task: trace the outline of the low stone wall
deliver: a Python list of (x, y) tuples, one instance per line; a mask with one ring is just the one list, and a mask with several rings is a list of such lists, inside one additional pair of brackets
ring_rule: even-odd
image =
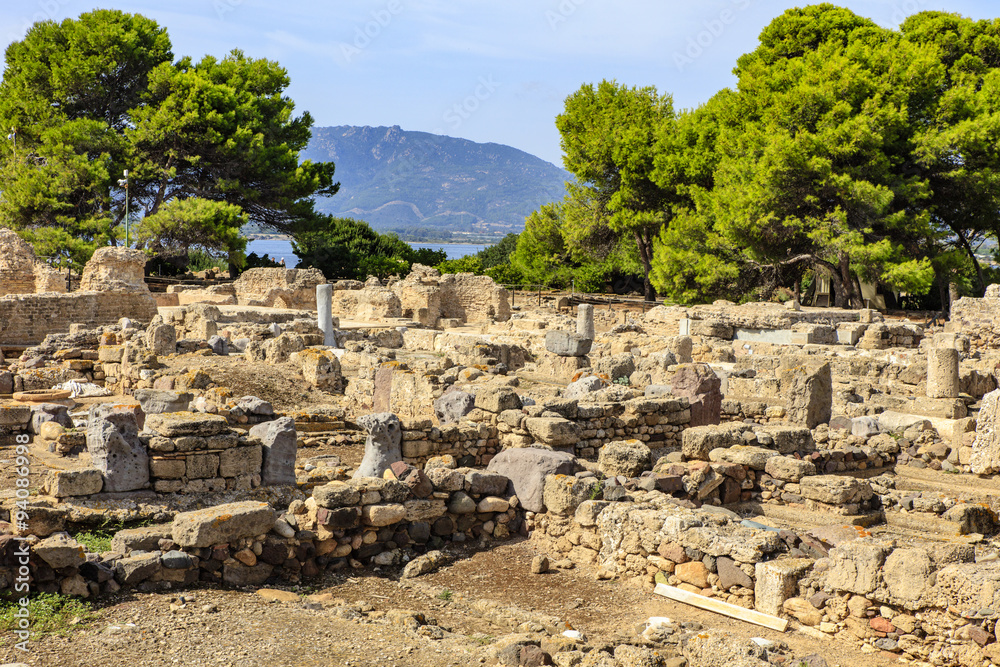
[[(293, 583), (353, 564), (391, 566), (411, 562), (406, 571), (419, 574), (443, 563), (445, 557), (435, 550), (447, 543), (459, 543), (481, 538), (504, 539), (524, 531), (523, 513), (506, 477), (467, 469), (438, 468), (407, 477), (418, 482), (413, 488), (400, 481), (369, 477), (316, 487), (311, 498), (293, 501), (281, 515), (264, 502), (240, 502), (177, 514), (171, 523), (124, 530), (114, 535), (109, 553), (90, 554), (66, 533), (52, 533), (31, 544), (30, 590), (88, 597), (134, 587), (143, 590), (175, 589), (201, 582), (210, 584), (259, 585), (269, 581)], [(19, 538), (0, 535), (0, 581), (6, 585), (14, 580), (14, 571), (6, 564), (18, 562), (11, 556)]]
[(327, 282), (321, 271), (314, 269), (254, 268), (244, 272), (232, 285), (238, 304), (241, 305), (316, 310), (316, 286)]
[(69, 333), (71, 324), (80, 324), (89, 329), (115, 323), (124, 317), (141, 322), (149, 322), (157, 315), (156, 303), (149, 292), (76, 292), (65, 294), (25, 294), (0, 297), (0, 344), (21, 345), (31, 345), (39, 343), (50, 333)]

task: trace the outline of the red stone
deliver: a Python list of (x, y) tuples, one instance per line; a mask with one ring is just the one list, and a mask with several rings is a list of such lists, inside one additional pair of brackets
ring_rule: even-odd
[(880, 616), (878, 616), (871, 619), (869, 624), (872, 629), (878, 632), (887, 633), (894, 632), (896, 629), (889, 620)]

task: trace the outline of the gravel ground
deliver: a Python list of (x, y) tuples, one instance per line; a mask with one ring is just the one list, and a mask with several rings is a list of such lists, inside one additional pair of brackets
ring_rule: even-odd
[[(22, 661), (30, 665), (70, 667), (118, 667), (176, 665), (218, 665), (232, 667), (279, 667), (286, 666), (419, 667), (491, 664), (490, 645), (506, 635), (557, 623), (584, 631), (590, 645), (612, 646), (635, 638), (635, 627), (652, 615), (701, 623), (708, 631), (723, 630), (745, 637), (762, 637), (789, 644), (788, 656), (823, 655), (831, 667), (892, 665), (895, 656), (864, 654), (838, 641), (813, 639), (794, 632), (781, 634), (674, 603), (630, 585), (596, 580), (588, 569), (559, 570), (541, 575), (530, 575), (529, 563), (535, 553), (529, 540), (502, 545), (463, 557), (437, 572), (414, 580), (398, 580), (396, 572), (338, 572), (308, 589), (300, 589), (291, 602), (271, 602), (252, 591), (196, 589), (177, 593), (136, 593), (104, 600), (93, 622), (64, 636), (49, 636), (33, 640), (29, 656), (14, 649), (11, 637), (0, 638), (0, 661)], [(425, 625), (415, 627), (420, 614)]]

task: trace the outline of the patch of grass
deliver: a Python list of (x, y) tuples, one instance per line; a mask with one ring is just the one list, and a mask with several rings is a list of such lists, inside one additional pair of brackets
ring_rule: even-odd
[(448, 589), (443, 589), (437, 596), (438, 599), (445, 601), (451, 600), (453, 596), (453, 592)]
[[(73, 629), (87, 625), (98, 616), (87, 603), (78, 599), (56, 594), (40, 593), (29, 598), (28, 608), (32, 637), (51, 634), (66, 635)], [(0, 602), (0, 634), (11, 636), (13, 631), (18, 628), (19, 619), (14, 616), (21, 607), (15, 602)]]
[(90, 552), (97, 553), (109, 551), (111, 547), (111, 541), (115, 534), (121, 530), (128, 528), (146, 527), (153, 524), (152, 520), (146, 519), (124, 523), (106, 519), (103, 523), (95, 528), (74, 534), (73, 537)]
[(494, 635), (489, 635), (478, 633), (469, 635), (469, 639), (478, 644), (484, 646), (491, 644), (495, 639)]
[(97, 530), (75, 534), (74, 538), (85, 547), (88, 552), (95, 553), (102, 553), (110, 550), (112, 537), (114, 536), (115, 531)]

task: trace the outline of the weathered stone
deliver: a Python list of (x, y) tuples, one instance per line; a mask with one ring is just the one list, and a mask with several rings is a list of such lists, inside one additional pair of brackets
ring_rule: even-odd
[(167, 413), (177, 413), (187, 411), (190, 404), (193, 399), (193, 394), (187, 392), (165, 391), (150, 389), (137, 389), (133, 395), (138, 400), (143, 412), (147, 415)]
[(959, 362), (960, 357), (958, 349), (951, 347), (943, 347), (927, 349), (927, 376), (926, 395), (930, 398), (954, 398), (959, 396), (960, 389)]
[(804, 477), (816, 474), (816, 467), (812, 462), (791, 457), (781, 456), (775, 456), (767, 459), (764, 469), (767, 474), (777, 479), (792, 482), (798, 482)]
[(219, 475), (226, 478), (248, 475), (255, 475), (261, 472), (263, 457), (262, 447), (258, 445), (230, 448), (223, 451), (219, 454)]
[(764, 562), (760, 562), (755, 565), (755, 609), (764, 613), (774, 615), (780, 615), (784, 601), (795, 596), (798, 590), (798, 580), (813, 564), (813, 559), (793, 558)]
[(32, 549), (35, 555), (39, 557), (55, 570), (67, 567), (77, 567), (86, 561), (85, 548), (66, 533), (56, 533), (38, 542)]
[(699, 561), (692, 561), (686, 563), (678, 564), (675, 568), (674, 573), (681, 581), (702, 589), (708, 587), (708, 576), (709, 572), (703, 562)]
[(173, 520), (172, 540), (182, 547), (202, 547), (231, 542), (244, 537), (250, 537), (268, 533), (274, 525), (276, 514), (267, 503), (248, 501), (215, 506), (210, 508), (177, 514)]
[(708, 458), (712, 461), (723, 461), (746, 466), (757, 471), (764, 471), (769, 459), (779, 455), (773, 450), (751, 446), (736, 445), (727, 449), (720, 448), (711, 450)]
[(174, 438), (186, 436), (197, 436), (204, 437), (228, 432), (229, 426), (226, 418), (220, 415), (181, 411), (147, 415), (144, 427), (145, 431), (157, 435), (170, 438)]
[(728, 590), (735, 586), (747, 588), (753, 588), (753, 579), (743, 571), (731, 558), (724, 556), (720, 556), (716, 560), (717, 573), (719, 577), (719, 585), (722, 590)]
[(62, 404), (42, 403), (31, 406), (32, 413), (30, 426), (33, 434), (40, 434), (42, 425), (46, 423), (57, 423), (66, 428), (73, 428), (73, 423), (72, 419), (69, 415), (68, 408)]
[(380, 504), (376, 505), (365, 505), (362, 509), (362, 517), (365, 524), (371, 526), (380, 527), (394, 524), (404, 520), (407, 514), (405, 506), (401, 504)]
[(47, 493), (58, 498), (76, 496), (85, 496), (101, 492), (104, 483), (104, 479), (100, 470), (94, 469), (60, 471), (56, 470), (50, 471), (46, 485)]
[(785, 612), (798, 620), (805, 625), (810, 626), (818, 626), (823, 619), (823, 612), (815, 607), (807, 600), (797, 597), (787, 599), (783, 602), (782, 607)]
[(642, 472), (650, 469), (652, 465), (650, 448), (639, 440), (629, 440), (627, 441), (616, 441), (605, 444), (600, 450), (598, 464), (602, 472), (609, 477), (621, 475), (628, 477), (638, 477)]
[(394, 463), (402, 460), (401, 444), (402, 436), (402, 429), (398, 417), (391, 413), (375, 413), (362, 416), (358, 418), (358, 424), (368, 432), (364, 456), (353, 476), (355, 479), (366, 477), (381, 477), (386, 470)]
[(474, 407), (485, 411), (498, 414), (506, 410), (519, 409), (522, 407), (521, 400), (511, 387), (503, 385), (487, 385), (477, 389)]
[(538, 442), (556, 447), (560, 446), (575, 445), (581, 439), (581, 429), (578, 424), (567, 419), (556, 417), (530, 417), (524, 420), (525, 428), (531, 435)]
[(674, 396), (689, 399), (691, 412), (690, 427), (719, 424), (721, 416), (721, 408), (722, 396), (720, 379), (708, 364), (701, 363), (679, 364), (669, 381), (670, 393)]
[(117, 561), (114, 568), (116, 581), (123, 586), (133, 586), (154, 576), (162, 568), (159, 554), (149, 553), (123, 558)]
[(558, 474), (546, 476), (544, 484), (543, 499), (547, 512), (568, 516), (573, 514), (580, 503), (593, 497), (601, 489), (601, 482), (595, 478), (580, 478)]
[(545, 509), (543, 495), (545, 478), (550, 475), (573, 475), (580, 467), (575, 457), (567, 453), (531, 448), (504, 449), (492, 459), (487, 467), (487, 471), (501, 475), (509, 479), (522, 506), (528, 511), (541, 512)]
[(152, 353), (157, 356), (166, 356), (176, 353), (177, 337), (175, 326), (168, 324), (151, 324), (147, 330), (145, 338), (147, 346)]
[(457, 423), (475, 407), (475, 396), (470, 393), (458, 390), (453, 390), (445, 393), (439, 398), (434, 401), (434, 412), (438, 422), (442, 425)]
[(443, 552), (436, 550), (425, 553), (415, 558), (404, 567), (400, 577), (404, 579), (412, 578), (433, 572), (449, 562), (449, 557)]
[(157, 550), (160, 539), (172, 539), (172, 524), (158, 524), (156, 525), (120, 530), (112, 538), (110, 548), (112, 552), (127, 554), (131, 551), (136, 550), (148, 551)]
[(787, 397), (787, 418), (791, 423), (802, 424), (811, 429), (830, 421), (832, 404), (832, 375), (829, 363), (810, 362), (781, 369), (779, 375), (782, 394)]
[(982, 475), (1000, 472), (1000, 388), (987, 394), (983, 397), (977, 421), (976, 437), (973, 445), (970, 465), (973, 473)]
[(929, 589), (928, 580), (933, 567), (926, 550), (915, 548), (894, 549), (886, 559), (883, 569), (883, 577), (891, 596), (890, 603), (913, 610), (920, 609), (922, 598)]
[(261, 481), (262, 485), (292, 485), (296, 484), (295, 475), (295, 461), (297, 450), (297, 438), (294, 419), (290, 417), (282, 417), (275, 420), (258, 424), (250, 429), (250, 436), (261, 440), (262, 446)]
[(891, 549), (888, 545), (859, 540), (842, 543), (830, 552), (829, 557), (830, 566), (824, 577), (826, 587), (833, 590), (851, 592), (860, 595), (867, 595), (875, 591), (880, 582), (880, 571)]
[(729, 448), (740, 444), (742, 440), (739, 427), (735, 429), (728, 426), (721, 426), (703, 425), (685, 429), (682, 434), (682, 453), (687, 460), (701, 460), (708, 461), (712, 450)]
[(818, 475), (800, 479), (800, 493), (803, 497), (832, 505), (839, 505), (858, 502), (871, 497), (872, 491), (868, 482), (850, 477), (843, 477), (832, 475)]
[(270, 577), (273, 570), (273, 566), (265, 562), (258, 562), (252, 566), (248, 566), (240, 562), (235, 561), (225, 563), (223, 567), (223, 581), (230, 585), (236, 586), (259, 585), (264, 583)]
[(146, 448), (138, 436), (138, 426), (132, 414), (112, 413), (102, 416), (100, 412), (91, 410), (86, 434), (87, 448), (94, 466), (104, 476), (104, 491), (109, 492), (122, 492), (143, 488), (149, 484), (149, 460)]
[(590, 304), (578, 304), (577, 327), (576, 332), (581, 338), (593, 340), (595, 337), (594, 312), (594, 306)]
[(606, 382), (600, 378), (594, 375), (588, 375), (568, 384), (566, 388), (562, 393), (563, 400), (578, 400), (585, 399), (589, 394), (602, 389), (607, 386)]
[(582, 357), (587, 355), (590, 351), (593, 343), (593, 339), (580, 336), (579, 334), (561, 331), (548, 331), (545, 337), (545, 346), (547, 351), (554, 354), (566, 357)]

